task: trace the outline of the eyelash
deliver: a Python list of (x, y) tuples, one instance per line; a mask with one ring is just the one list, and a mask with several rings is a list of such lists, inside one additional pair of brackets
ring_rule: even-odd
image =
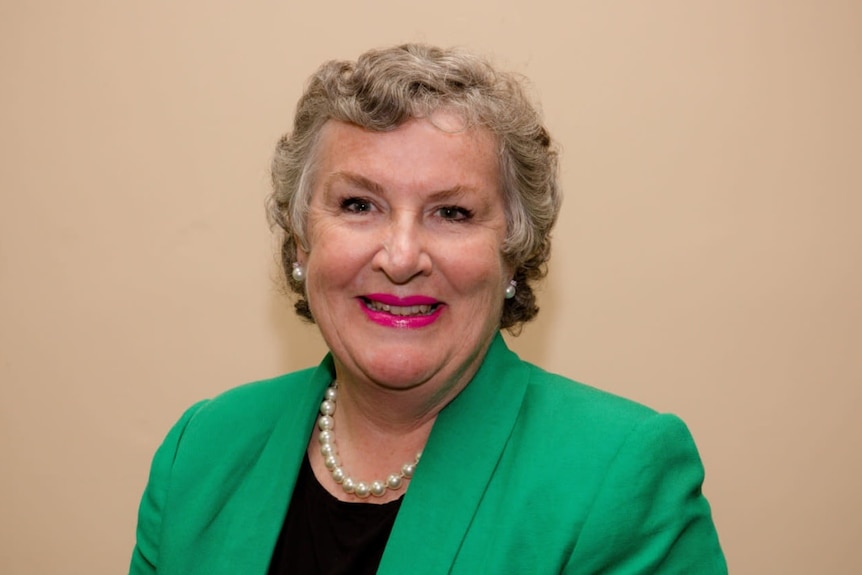
[[(435, 211), (435, 213), (440, 214), (444, 220), (456, 222), (465, 221), (471, 219), (473, 215), (472, 211), (466, 208), (458, 206), (442, 206)], [(443, 212), (449, 212), (449, 216), (444, 216)]]
[(344, 199), (340, 202), (340, 206), (343, 211), (354, 213), (363, 213), (369, 211), (372, 206), (371, 202), (365, 199), (357, 197), (349, 197)]
[[(441, 206), (434, 211), (435, 214), (440, 216), (443, 220), (453, 222), (460, 222), (470, 220), (473, 216), (473, 212), (469, 209), (460, 206), (452, 205), (450, 206)], [(373, 203), (366, 199), (359, 197), (347, 197), (340, 201), (340, 207), (343, 211), (356, 214), (366, 213), (373, 208)]]

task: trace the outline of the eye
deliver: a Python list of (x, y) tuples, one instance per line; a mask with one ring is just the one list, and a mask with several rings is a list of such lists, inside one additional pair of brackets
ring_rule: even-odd
[(465, 208), (458, 206), (444, 206), (437, 209), (437, 215), (445, 220), (454, 221), (464, 221), (470, 219), (473, 215), (471, 211)]
[(370, 201), (357, 197), (349, 197), (341, 201), (340, 206), (343, 211), (354, 213), (362, 213), (370, 211), (372, 208), (372, 204)]

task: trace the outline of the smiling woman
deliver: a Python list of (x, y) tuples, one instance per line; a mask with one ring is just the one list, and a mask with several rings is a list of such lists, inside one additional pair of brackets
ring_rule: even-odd
[[(480, 127), (454, 133), (442, 132), (431, 119), (412, 119), (390, 131), (376, 132), (338, 121), (327, 124), (321, 132), (308, 219), (308, 249), (298, 251), (297, 260), (306, 270), (305, 292), (311, 312), (340, 369), (339, 380), (346, 393), (372, 393), (381, 385), (389, 390), (411, 389), (410, 410), (390, 413), (389, 419), (404, 419), (397, 424), (416, 429), (432, 423), (437, 403), (447, 404), (470, 380), (500, 324), (505, 288), (512, 279), (513, 270), (502, 254), (507, 228), (493, 137)], [(409, 314), (413, 305), (428, 307)]]
[(132, 573), (644, 573), (726, 573), (708, 504), (700, 492), (704, 474), (695, 445), (682, 421), (528, 365), (507, 349), (498, 331), (517, 328), (538, 313), (532, 284), (543, 277), (559, 203), (555, 147), (516, 79), (467, 53), (417, 45), (364, 53), (357, 62), (329, 62), (317, 70), (299, 103), (293, 131), (279, 141), (273, 163), (272, 218), (283, 230), (282, 260), (299, 314), (317, 325), (330, 351), (319, 367), (240, 387), (193, 407), (172, 430), (157, 454), (141, 506)]

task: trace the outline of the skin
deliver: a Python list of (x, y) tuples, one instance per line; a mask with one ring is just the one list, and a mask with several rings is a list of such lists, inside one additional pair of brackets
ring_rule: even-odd
[[(308, 222), (309, 252), (297, 256), (306, 271), (307, 297), (315, 320), (334, 357), (339, 388), (335, 420), (337, 445), (343, 466), (353, 478), (361, 480), (383, 479), (422, 449), (438, 412), (466, 386), (476, 372), (499, 325), (505, 289), (513, 273), (500, 252), (507, 230), (494, 136), (480, 127), (454, 132), (441, 130), (457, 124), (457, 118), (440, 112), (431, 119), (413, 119), (389, 132), (374, 132), (333, 120), (323, 127)], [(433, 322), (415, 322), (412, 328), (393, 322), (374, 321), (364, 309), (373, 293), (399, 297), (422, 296), (436, 302)], [(308, 452), (316, 477), (328, 491), (343, 501), (357, 500), (355, 496), (345, 494), (324, 468), (315, 430)], [(401, 492), (389, 492), (382, 498), (363, 500), (378, 504), (401, 496)]]

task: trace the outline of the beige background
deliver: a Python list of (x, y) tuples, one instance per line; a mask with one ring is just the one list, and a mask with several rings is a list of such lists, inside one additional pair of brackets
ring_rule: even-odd
[(552, 370), (681, 415), (694, 431), (708, 472), (705, 487), (733, 574), (862, 573), (862, 422), (862, 302), (862, 4), (853, 0), (588, 2), (442, 0), (435, 2), (121, 2), (4, 2), (0, 6), (0, 162), (0, 570), (4, 575), (124, 573), (133, 542), (136, 510), (152, 453), (173, 421), (189, 403), (240, 383), (316, 363), (323, 349), (314, 329), (299, 324), (275, 286), (272, 243), (263, 213), (270, 150), (288, 123), (305, 78), (325, 59), (354, 57), (367, 48), (411, 39), (473, 48), (530, 77), (549, 124), (564, 149), (563, 180), (567, 194), (540, 318), (513, 345), (526, 357)]

